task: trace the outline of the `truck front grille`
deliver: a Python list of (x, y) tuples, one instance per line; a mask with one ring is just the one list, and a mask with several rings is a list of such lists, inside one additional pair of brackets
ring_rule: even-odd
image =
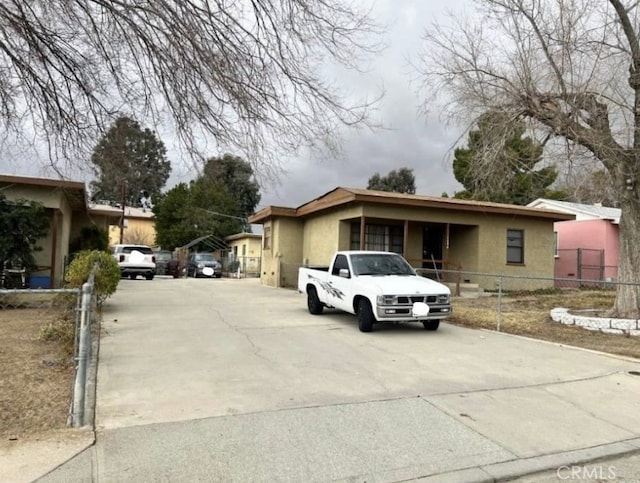
[(430, 303), (437, 303), (437, 295), (430, 295), (428, 296), (400, 296), (397, 298), (398, 304), (411, 304), (417, 302), (421, 302), (429, 304)]

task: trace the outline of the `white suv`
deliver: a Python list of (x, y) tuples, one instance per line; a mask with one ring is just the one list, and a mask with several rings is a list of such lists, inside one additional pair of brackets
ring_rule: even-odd
[(112, 253), (118, 262), (122, 277), (128, 277), (133, 280), (139, 275), (144, 276), (147, 280), (151, 280), (155, 277), (156, 269), (155, 256), (151, 247), (145, 245), (125, 244), (119, 244), (112, 247)]

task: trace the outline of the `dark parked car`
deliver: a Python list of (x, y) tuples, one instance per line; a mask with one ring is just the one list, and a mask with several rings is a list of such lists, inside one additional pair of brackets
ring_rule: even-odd
[(214, 258), (213, 254), (207, 253), (192, 253), (189, 257), (187, 269), (187, 275), (193, 277), (214, 277), (218, 278), (222, 276), (222, 266), (220, 262)]
[(160, 250), (155, 252), (156, 262), (156, 275), (170, 275), (169, 270), (169, 262), (173, 259), (173, 255), (171, 251), (164, 250)]

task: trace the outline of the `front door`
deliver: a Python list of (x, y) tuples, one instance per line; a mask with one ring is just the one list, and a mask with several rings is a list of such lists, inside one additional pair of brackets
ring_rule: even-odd
[(422, 268), (436, 269), (441, 270), (442, 268), (443, 253), (444, 225), (425, 225), (423, 231), (423, 255)]

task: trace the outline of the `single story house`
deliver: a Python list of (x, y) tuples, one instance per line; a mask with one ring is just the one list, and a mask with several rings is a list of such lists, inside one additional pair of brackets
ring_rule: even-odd
[(529, 207), (546, 209), (574, 215), (576, 220), (559, 221), (553, 224), (556, 238), (556, 255), (555, 274), (557, 278), (570, 278), (592, 280), (615, 280), (617, 276), (617, 271), (619, 252), (619, 227), (621, 212), (620, 208), (604, 207), (598, 204), (593, 205), (568, 202), (540, 198), (530, 203)]
[[(139, 244), (151, 246), (155, 246), (156, 235), (154, 214), (151, 209), (128, 206), (123, 207), (99, 204), (96, 204), (91, 206), (93, 212), (98, 212), (118, 219), (118, 222), (109, 226), (109, 245), (115, 245), (121, 243), (121, 234), (122, 236), (122, 243)], [(120, 220), (124, 220), (121, 227)]]
[(37, 244), (43, 249), (34, 254), (38, 269), (32, 276), (37, 277), (40, 288), (59, 287), (63, 284), (64, 271), (68, 260), (70, 243), (79, 235), (83, 227), (94, 225), (106, 230), (111, 224), (118, 222), (112, 215), (94, 210), (88, 205), (85, 182), (33, 177), (6, 175), (0, 175), (0, 190), (8, 200), (22, 200), (38, 202), (43, 205), (52, 220), (48, 235)]
[(229, 248), (226, 254), (228, 261), (237, 261), (239, 264), (239, 268), (242, 274), (246, 276), (260, 276), (261, 251), (262, 241), (262, 235), (251, 233), (239, 233), (225, 237), (225, 240)]
[[(416, 268), (438, 270), (446, 273), (451, 270), (464, 272), (464, 282), (473, 283), (485, 289), (495, 289), (495, 278), (481, 274), (503, 274), (518, 277), (554, 277), (554, 222), (575, 219), (574, 215), (521, 206), (339, 187), (296, 208), (269, 206), (253, 214), (248, 222), (263, 224), (261, 281), (269, 286), (296, 286), (297, 270), (301, 265), (328, 265), (335, 251), (351, 249), (385, 250), (400, 253)], [(511, 289), (554, 286), (552, 280), (538, 280), (533, 287), (531, 281), (513, 279)]]

